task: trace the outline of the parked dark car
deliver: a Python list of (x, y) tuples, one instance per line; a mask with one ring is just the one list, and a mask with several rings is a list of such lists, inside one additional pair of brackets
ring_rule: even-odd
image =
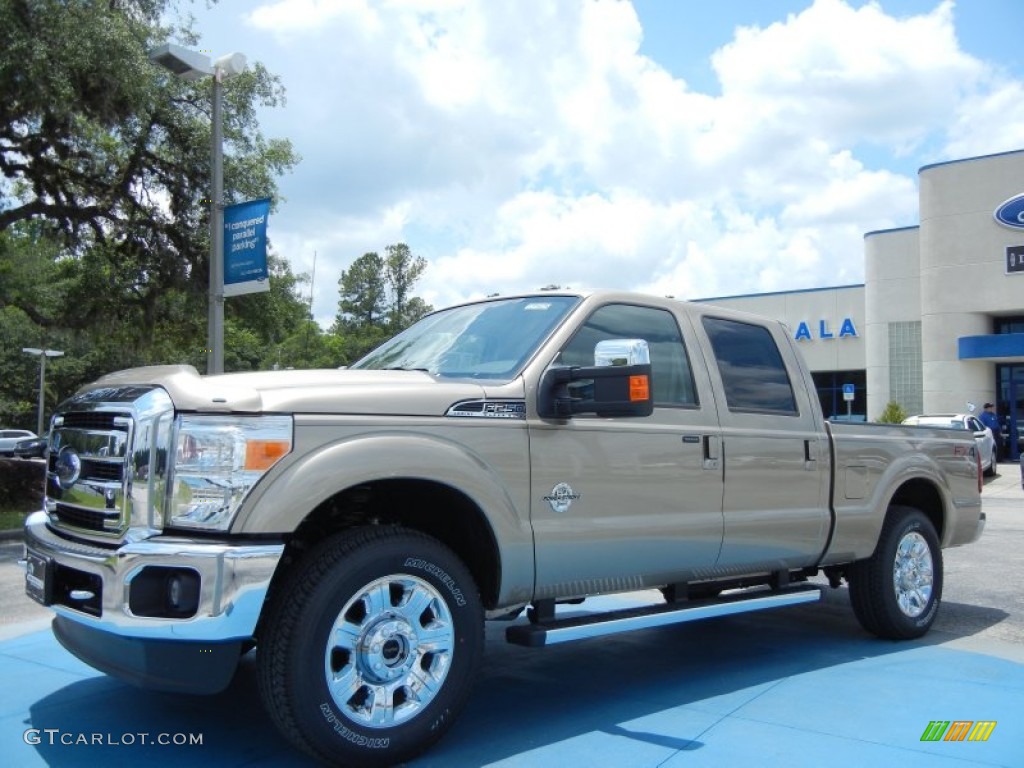
[(48, 448), (48, 441), (46, 437), (35, 437), (22, 440), (15, 444), (13, 451), (14, 456), (24, 459), (39, 458), (45, 458)]

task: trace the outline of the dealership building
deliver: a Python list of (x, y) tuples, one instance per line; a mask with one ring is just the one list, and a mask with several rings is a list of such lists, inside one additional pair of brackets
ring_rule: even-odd
[(776, 318), (787, 324), (811, 368), (826, 416), (874, 421), (892, 400), (910, 414), (979, 412), (985, 402), (994, 402), (1009, 434), (1024, 432), (1024, 150), (924, 166), (919, 170), (919, 225), (864, 234), (865, 284), (755, 295), (701, 299), (705, 303), (726, 306)]

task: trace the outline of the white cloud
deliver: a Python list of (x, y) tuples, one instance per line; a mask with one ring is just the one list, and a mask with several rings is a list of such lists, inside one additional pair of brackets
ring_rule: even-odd
[(1024, 86), (961, 50), (957, 42), (954, 4), (946, 0), (927, 13), (897, 19), (875, 2), (854, 8), (841, 0), (822, 0), (765, 28), (743, 27), (710, 58), (721, 88), (718, 94), (698, 93), (640, 52), (644, 31), (631, 4), (617, 0), (518, 0), (514, 3), (443, 0), (277, 0), (248, 14), (250, 28), (273, 37), (288, 62), (289, 111), (304, 115), (287, 129), (306, 161), (285, 193), (294, 212), (280, 216), (278, 225), (293, 228), (274, 240), (308, 254), (313, 245), (319, 254), (316, 316), (333, 317), (339, 272), (365, 251), (403, 240), (431, 261), (418, 291), (436, 306), (496, 291), (508, 293), (554, 283), (579, 287), (622, 287), (692, 297), (841, 284), (863, 280), (863, 232), (917, 222), (915, 164), (1018, 148), (1024, 145)]
[(347, 26), (368, 31), (379, 29), (379, 22), (375, 13), (366, 0), (282, 0), (258, 7), (248, 15), (248, 21), (254, 27), (271, 30), (279, 34), (291, 37), (303, 32), (312, 32), (334, 23), (340, 20)]
[(945, 158), (961, 158), (1014, 150), (1024, 148), (1024, 83), (1004, 80), (995, 85), (992, 90), (973, 95), (957, 105), (951, 120), (948, 141), (943, 152)]

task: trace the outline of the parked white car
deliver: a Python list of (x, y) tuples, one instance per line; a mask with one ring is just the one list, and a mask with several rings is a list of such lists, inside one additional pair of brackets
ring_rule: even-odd
[(997, 463), (995, 438), (990, 430), (982, 424), (978, 418), (970, 414), (926, 414), (912, 416), (904, 420), (903, 424), (931, 427), (961, 429), (973, 432), (980, 453), (982, 468), (986, 476), (993, 476), (996, 472)]
[(0, 429), (0, 456), (13, 456), (16, 444), (23, 440), (37, 437), (34, 433), (28, 430), (16, 429)]

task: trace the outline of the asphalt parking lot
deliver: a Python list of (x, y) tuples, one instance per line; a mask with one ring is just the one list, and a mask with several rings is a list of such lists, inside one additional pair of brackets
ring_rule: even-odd
[[(1024, 496), (1017, 467), (1007, 464), (984, 491), (987, 531), (978, 544), (946, 551), (945, 601), (933, 632), (919, 641), (892, 643), (865, 635), (853, 617), (845, 590), (829, 590), (823, 603), (650, 630), (536, 650), (504, 644), (505, 623), (489, 626), (484, 668), (466, 711), (442, 742), (413, 766), (625, 766), (677, 768), (699, 766), (1024, 766), (1024, 599), (1019, 586), (1024, 575)], [(49, 612), (31, 603), (21, 592), (20, 543), (0, 542), (0, 648), (0, 742), (5, 764), (71, 766), (136, 762), (172, 766), (251, 766), (308, 765), (275, 732), (260, 707), (252, 657), (247, 657), (229, 690), (210, 698), (147, 693), (100, 674), (65, 653), (47, 629)], [(986, 741), (922, 741), (932, 722), (988, 723)], [(621, 606), (644, 595), (636, 594), (594, 601)]]

